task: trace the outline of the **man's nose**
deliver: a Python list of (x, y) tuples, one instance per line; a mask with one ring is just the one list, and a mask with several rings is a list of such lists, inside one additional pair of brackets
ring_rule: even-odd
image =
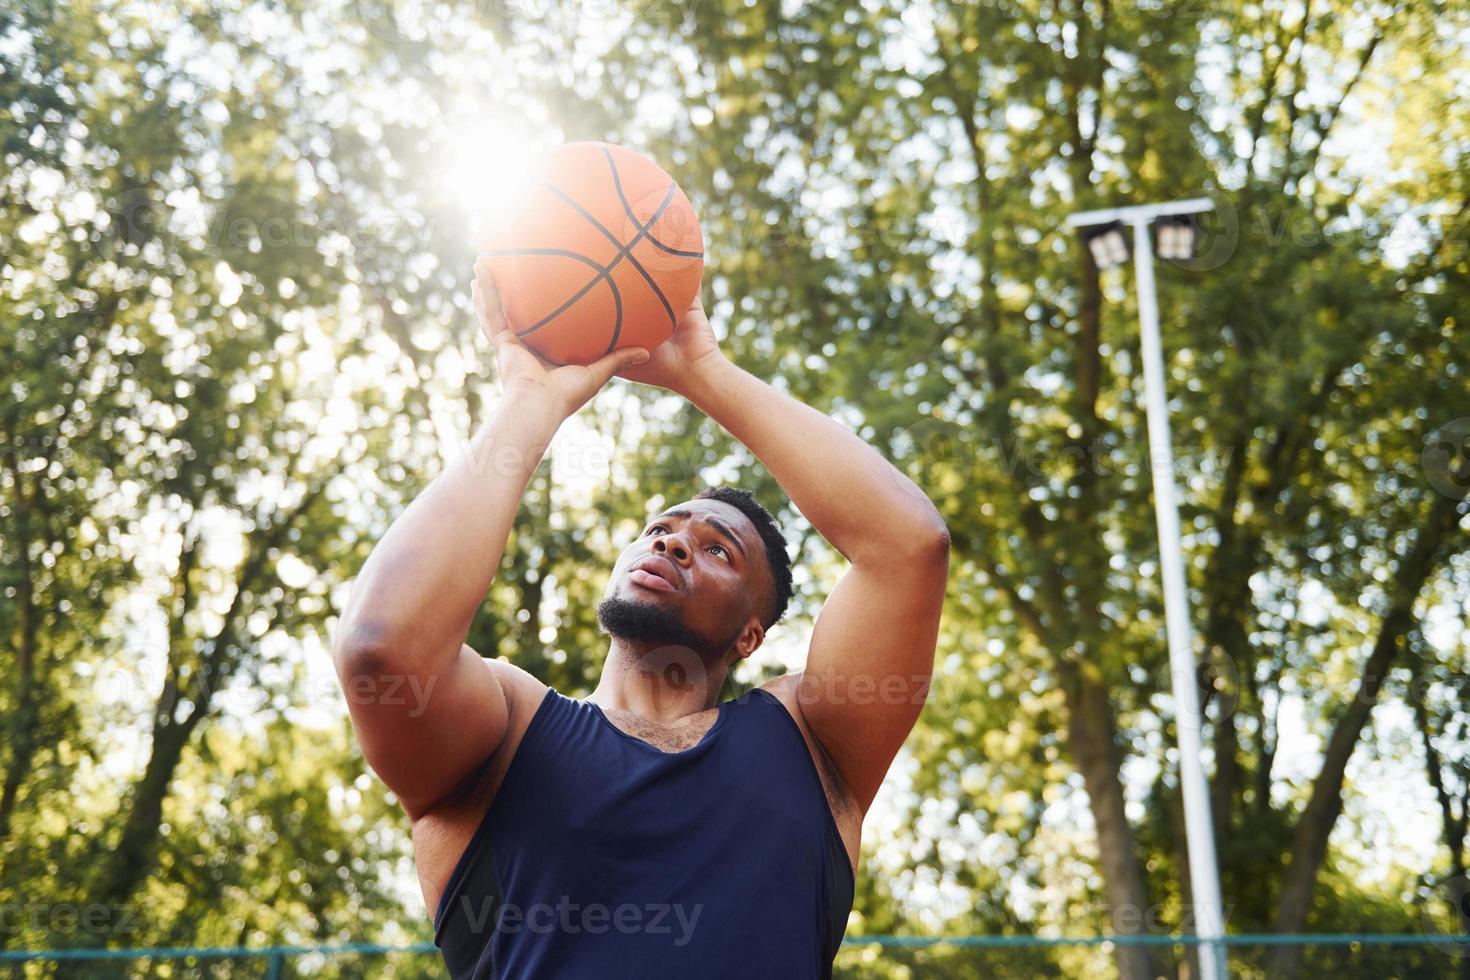
[(653, 545), (654, 551), (681, 563), (689, 561), (692, 552), (690, 548), (683, 538), (672, 534), (665, 534), (655, 538)]

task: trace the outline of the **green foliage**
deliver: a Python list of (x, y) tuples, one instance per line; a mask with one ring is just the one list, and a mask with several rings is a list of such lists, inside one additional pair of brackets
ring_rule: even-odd
[[(935, 497), (956, 545), (933, 696), (885, 798), (884, 831), (869, 834), (854, 932), (1094, 933), (1116, 928), (1121, 906), (1148, 906), (1161, 929), (1180, 929), (1188, 903), (1132, 284), (1094, 271), (1062, 222), (1078, 208), (1211, 194), (1205, 257), (1160, 269), (1161, 304), (1197, 651), (1218, 667), (1206, 724), (1232, 928), (1271, 929), (1316, 773), (1283, 772), (1278, 757), (1308, 736), (1325, 743), (1347, 713), (1376, 637), (1406, 607), (1409, 627), (1385, 698), (1419, 713), (1450, 796), (1464, 806), (1463, 649), (1439, 623), (1467, 597), (1463, 519), (1435, 524), (1443, 494), (1420, 464), (1427, 439), (1470, 406), (1459, 327), (1470, 297), (1463, 112), (1464, 11), (1435, 5), (1105, 4), (634, 3), (583, 13), (559, 6), (185, 3), (153, 18), (140, 4), (12, 2), (0, 10), (0, 361), (5, 366), (0, 482), (0, 766), (0, 900), (45, 910), (90, 901), (146, 913), (133, 934), (28, 928), (0, 935), (0, 945), (300, 942), (424, 937), (400, 814), (357, 759), (324, 659), (343, 589), (383, 530), (494, 404), (464, 295), (476, 228), (442, 172), (465, 110), (552, 120), (566, 137), (636, 144), (674, 172), (699, 209), (708, 251), (706, 303), (732, 359), (855, 428)], [(801, 637), (841, 565), (750, 455), (689, 406), (617, 383), (577, 420), (612, 463), (557, 447), (527, 490), (505, 559), (467, 641), (575, 694), (594, 685), (605, 645), (593, 616), (614, 557), (647, 511), (720, 481), (748, 486), (785, 520), (800, 566), (798, 603), (772, 636), (795, 660), (755, 664), (735, 685), (799, 664)], [(1330, 852), (1314, 895), (1313, 929), (1412, 930), (1454, 868), (1453, 799), (1442, 854), (1426, 869), (1385, 853), (1378, 871), (1417, 883), (1387, 894), (1344, 855)], [(1107, 954), (844, 951), (846, 976), (1106, 973)], [(343, 959), (342, 976), (382, 967)], [(1098, 821), (1115, 802), (1129, 819)]]

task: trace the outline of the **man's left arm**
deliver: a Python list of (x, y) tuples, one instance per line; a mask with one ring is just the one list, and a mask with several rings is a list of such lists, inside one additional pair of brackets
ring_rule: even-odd
[(851, 565), (820, 610), (797, 694), (804, 719), (863, 811), (871, 804), (891, 763), (919, 715), (928, 689), (948, 573), (949, 536), (941, 516), (926, 495), (868, 444), (829, 417), (774, 388), (720, 356), (703, 357), (679, 386), (685, 396), (750, 449), (775, 477), (804, 516)]

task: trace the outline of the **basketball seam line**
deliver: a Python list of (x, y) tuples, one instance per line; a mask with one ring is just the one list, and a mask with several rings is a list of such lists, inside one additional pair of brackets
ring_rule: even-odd
[[(645, 237), (651, 242), (657, 244), (652, 235), (651, 228), (671, 204), (678, 189), (676, 182), (671, 181), (664, 200), (646, 224), (641, 224), (636, 214), (632, 211), (621, 186), (620, 175), (609, 149), (602, 146), (601, 150), (609, 166), (615, 189), (623, 206), (626, 215), (640, 230), (639, 235), (630, 243), (625, 251), (630, 252), (640, 239)], [(677, 330), (678, 317), (662, 290), (642, 268), (629, 253), (629, 258), (642, 274), (671, 319), (671, 330)]]
[[(602, 147), (602, 152), (608, 161), (612, 171), (615, 187), (626, 214), (636, 225), (639, 220), (624, 193), (616, 166), (608, 149)], [(698, 258), (702, 259), (705, 254), (701, 251), (690, 251), (675, 249), (663, 243), (650, 233), (646, 238), (649, 242), (668, 253), (681, 257)]]
[(653, 236), (650, 229), (672, 203), (677, 184), (671, 181), (665, 198), (647, 223), (640, 222), (627, 199), (622, 187), (616, 164), (608, 150), (603, 147), (602, 152), (609, 165), (615, 188), (626, 215), (638, 229), (638, 234), (625, 245), (573, 199), (548, 181), (544, 186), (580, 214), (618, 249), (618, 253), (606, 266), (601, 266), (585, 256), (568, 250), (550, 249), (527, 249), (493, 250), (479, 253), (480, 257), (496, 257), (514, 255), (553, 255), (572, 258), (598, 270), (598, 274), (557, 309), (529, 328), (515, 334), (518, 338), (527, 336), (552, 322), (577, 302), (600, 281), (606, 280), (613, 295), (616, 311), (615, 322), (611, 340), (603, 356), (615, 349), (621, 331), (622, 307), (620, 290), (609, 274), (626, 257), (659, 300), (676, 330), (678, 320), (669, 301), (653, 278), (630, 251), (644, 238), (663, 251), (683, 257), (703, 258), (703, 253), (677, 250), (665, 245)]
[[(617, 315), (617, 322), (620, 328), (621, 314), (621, 298), (616, 285), (609, 275), (612, 265), (604, 268), (586, 256), (568, 250), (544, 248), (497, 250), (480, 252), (478, 257), (502, 257), (514, 255), (540, 255), (566, 257), (577, 260), (598, 270), (598, 274), (560, 307), (531, 327), (516, 333), (517, 338), (524, 337), (549, 324), (578, 301), (594, 286), (606, 279), (613, 294)], [(615, 328), (614, 343), (616, 342), (617, 328)]]
[[(672, 326), (677, 328), (677, 318), (670, 304), (652, 277), (642, 265), (631, 253), (631, 249), (648, 236), (648, 231), (673, 201), (673, 192), (678, 188), (672, 182), (664, 200), (646, 224), (639, 223), (635, 216), (634, 223), (640, 232), (625, 245), (593, 216), (567, 194), (548, 182), (546, 188), (580, 214), (612, 243), (618, 248), (619, 253), (604, 269), (609, 272), (626, 257), (656, 296), (670, 318)], [(621, 327), (620, 320), (614, 331), (614, 346)]]
[[(677, 187), (672, 181), (664, 200), (645, 225), (634, 221), (640, 232), (625, 246), (593, 216), (583, 209), (574, 199), (549, 182), (543, 186), (580, 214), (596, 229), (618, 248), (618, 255), (602, 269), (604, 276), (625, 258), (632, 264), (658, 299), (670, 318), (672, 330), (677, 328), (677, 318), (670, 304), (650, 274), (630, 252), (648, 233), (648, 229), (653, 225), (672, 202)], [(618, 310), (610, 342), (603, 355), (611, 353), (616, 347), (621, 331), (622, 309), (620, 293), (615, 282), (608, 280)], [(581, 291), (584, 295), (590, 284)], [(539, 329), (543, 322), (532, 329)]]
[[(621, 332), (622, 308), (620, 291), (616, 282), (611, 279), (609, 272), (626, 257), (643, 276), (646, 282), (659, 298), (672, 320), (672, 310), (648, 274), (630, 254), (630, 249), (635, 246), (647, 230), (646, 226), (640, 226), (640, 234), (625, 246), (612, 235), (591, 215), (578, 205), (572, 198), (547, 181), (545, 187), (574, 209), (618, 247), (618, 254), (605, 266), (599, 267), (600, 273), (561, 308), (531, 328), (516, 336), (522, 336), (551, 322), (584, 295), (599, 279), (606, 279), (613, 296), (616, 314), (610, 342), (603, 356), (614, 351)], [(650, 225), (673, 198), (670, 194), (664, 204), (650, 221)], [(588, 263), (597, 266), (589, 258)]]

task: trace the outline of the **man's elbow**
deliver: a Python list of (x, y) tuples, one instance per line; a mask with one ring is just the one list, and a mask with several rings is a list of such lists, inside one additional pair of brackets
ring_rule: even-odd
[(331, 644), (331, 654), (338, 674), (345, 682), (348, 678), (379, 675), (393, 670), (393, 664), (400, 659), (385, 631), (363, 624), (340, 624)]
[(943, 522), (936, 519), (935, 523), (906, 529), (897, 535), (871, 541), (868, 548), (861, 553), (848, 556), (854, 564), (870, 564), (890, 569), (898, 566), (929, 581), (936, 576), (947, 576), (951, 543), (949, 534)]
[(932, 522), (917, 531), (911, 536), (910, 545), (915, 555), (939, 563), (947, 565), (952, 544), (950, 533), (945, 523), (936, 513)]
[(912, 519), (894, 523), (881, 529), (882, 533), (870, 533), (862, 537), (858, 547), (840, 551), (853, 565), (872, 565), (893, 568), (895, 561), (904, 566), (948, 567), (951, 539), (947, 527), (936, 512), (932, 518)]

